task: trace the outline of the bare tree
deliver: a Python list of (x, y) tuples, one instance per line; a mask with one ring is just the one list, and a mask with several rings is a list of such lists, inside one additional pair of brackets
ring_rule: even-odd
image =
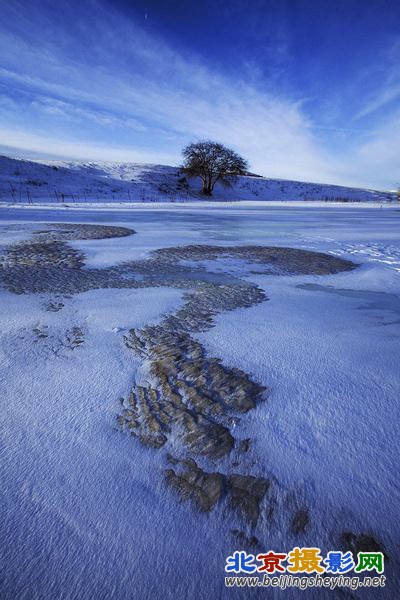
[(182, 152), (184, 159), (182, 169), (190, 176), (197, 176), (202, 179), (203, 187), (203, 194), (211, 196), (215, 185), (217, 181), (221, 181), (226, 184), (229, 176), (244, 175), (249, 167), (247, 161), (234, 151), (226, 147), (220, 143), (209, 141), (201, 141), (196, 143), (192, 143), (185, 147)]

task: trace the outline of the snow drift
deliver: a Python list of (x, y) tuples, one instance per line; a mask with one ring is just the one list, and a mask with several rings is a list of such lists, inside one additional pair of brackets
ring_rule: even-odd
[[(56, 203), (71, 202), (175, 202), (204, 200), (201, 190), (201, 181), (189, 178), (177, 167), (150, 164), (101, 162), (31, 161), (0, 156), (0, 201), (16, 203), (52, 202)], [(212, 200), (224, 201), (247, 200), (269, 200), (298, 201), (316, 200), (323, 201), (393, 201), (397, 198), (393, 192), (388, 192), (323, 184), (311, 183), (261, 177), (256, 175), (248, 175), (232, 178), (228, 186), (217, 183)]]

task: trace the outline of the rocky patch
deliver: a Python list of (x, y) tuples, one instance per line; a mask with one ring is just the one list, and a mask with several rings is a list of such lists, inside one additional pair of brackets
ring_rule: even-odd
[[(267, 300), (265, 292), (255, 284), (225, 272), (223, 268), (214, 272), (201, 265), (202, 261), (240, 260), (257, 266), (259, 272), (276, 275), (327, 274), (354, 269), (355, 264), (330, 255), (290, 248), (254, 246), (221, 246), (195, 245), (155, 250), (147, 259), (130, 261), (106, 268), (86, 268), (84, 254), (68, 245), (69, 240), (98, 239), (132, 235), (135, 231), (120, 227), (58, 223), (35, 229), (30, 240), (10, 245), (0, 258), (0, 284), (13, 293), (36, 293), (49, 294), (48, 310), (56, 311), (63, 307), (66, 296), (93, 289), (110, 288), (174, 287), (184, 290), (184, 305), (172, 314), (166, 315), (159, 325), (133, 330), (124, 338), (126, 346), (147, 364), (147, 385), (135, 385), (127, 398), (122, 400), (122, 407), (117, 419), (120, 427), (139, 442), (156, 450), (173, 445), (183, 459), (170, 458), (171, 464), (165, 475), (167, 484), (174, 489), (182, 500), (190, 500), (200, 511), (209, 512), (221, 502), (252, 528), (258, 523), (264, 498), (270, 494), (271, 481), (251, 472), (255, 463), (245, 459), (251, 447), (251, 439), (235, 440), (233, 427), (246, 413), (268, 398), (268, 389), (243, 371), (226, 365), (217, 357), (209, 356), (193, 334), (212, 328), (216, 314), (252, 306)], [(39, 327), (34, 335), (57, 354), (63, 349), (74, 350), (84, 343), (84, 330), (77, 325), (68, 330), (63, 338), (56, 341), (47, 328)], [(309, 523), (307, 507), (301, 507), (292, 516), (290, 527), (293, 534), (298, 535), (305, 531)], [(271, 498), (265, 508), (266, 522), (273, 522), (276, 502)], [(223, 461), (224, 474), (215, 468), (215, 461)], [(202, 469), (192, 456), (208, 465)]]
[(219, 472), (207, 472), (200, 468), (193, 459), (189, 459), (180, 461), (170, 456), (170, 461), (175, 467), (166, 470), (166, 481), (172, 488), (176, 490), (182, 500), (192, 500), (200, 511), (210, 511), (226, 496), (229, 505), (233, 510), (238, 511), (241, 517), (253, 526), (256, 525), (260, 512), (260, 505), (271, 483), (264, 478), (237, 474), (225, 475)]

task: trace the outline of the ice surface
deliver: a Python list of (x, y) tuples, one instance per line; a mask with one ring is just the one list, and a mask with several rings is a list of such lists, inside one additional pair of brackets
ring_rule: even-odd
[[(395, 598), (398, 578), (399, 506), (399, 330), (400, 263), (399, 214), (395, 209), (238, 207), (234, 208), (115, 211), (0, 210), (0, 221), (9, 228), (0, 238), (3, 245), (20, 238), (11, 226), (53, 221), (95, 222), (131, 226), (138, 234), (127, 238), (73, 242), (88, 255), (88, 265), (103, 266), (147, 255), (152, 249), (183, 244), (261, 244), (290, 246), (333, 253), (359, 262), (361, 267), (351, 272), (330, 276), (274, 277), (247, 272), (246, 264), (228, 259), (225, 269), (258, 283), (267, 292), (269, 302), (217, 316), (215, 327), (198, 336), (212, 355), (223, 358), (226, 365), (239, 367), (272, 389), (269, 399), (240, 419), (234, 434), (254, 440), (247, 460), (256, 474), (276, 478), (285, 493), (299, 495), (310, 509), (311, 529), (300, 541), (277, 521), (260, 540), (265, 549), (289, 551), (294, 545), (318, 545), (328, 550), (342, 531), (369, 532), (382, 542), (390, 558), (387, 568), (388, 587), (379, 597)], [(126, 329), (158, 321), (162, 314), (176, 309), (182, 301), (182, 291), (166, 288), (138, 290), (98, 290), (63, 299), (64, 307), (58, 312), (47, 311), (49, 296), (16, 296), (0, 290), (0, 331), (1, 457), (0, 492), (2, 507), (0, 542), (2, 573), (2, 598), (118, 598), (213, 598), (244, 597), (243, 592), (223, 589), (225, 557), (239, 547), (229, 532), (238, 524), (222, 511), (200, 516), (163, 486), (164, 458), (115, 430), (120, 396), (125, 396), (140, 373), (140, 362), (122, 343)], [(77, 326), (82, 331), (83, 343), (72, 349), (66, 332)], [(299, 597), (287, 590), (286, 597)]]

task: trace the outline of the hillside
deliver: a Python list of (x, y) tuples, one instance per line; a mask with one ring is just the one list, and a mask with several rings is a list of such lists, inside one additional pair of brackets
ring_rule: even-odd
[[(129, 163), (45, 161), (31, 161), (0, 156), (0, 202), (26, 203), (41, 202), (170, 202), (203, 200), (200, 181), (189, 179), (176, 167), (149, 164)], [(309, 200), (344, 201), (390, 201), (395, 199), (395, 195), (389, 192), (268, 178), (251, 175), (233, 178), (229, 188), (217, 183), (212, 200), (226, 201), (245, 200), (274, 200), (297, 201)]]

